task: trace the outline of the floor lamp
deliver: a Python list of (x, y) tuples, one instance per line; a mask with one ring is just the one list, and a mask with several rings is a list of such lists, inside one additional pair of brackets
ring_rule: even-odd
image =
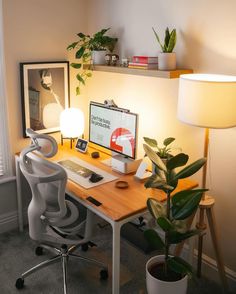
[[(205, 128), (204, 153), (204, 157), (208, 158), (209, 128), (228, 128), (236, 126), (236, 77), (232, 76), (208, 74), (187, 74), (180, 76), (179, 85), (178, 112), (178, 117), (180, 121), (195, 126)], [(224, 291), (227, 291), (227, 282), (222, 258), (220, 250), (216, 231), (215, 220), (213, 212), (213, 207), (215, 202), (214, 198), (208, 195), (204, 194), (199, 206), (199, 219), (197, 223), (198, 228), (205, 230), (206, 226), (204, 218), (206, 214), (211, 235), (213, 245), (215, 252), (218, 269)], [(197, 273), (200, 278), (201, 275), (202, 254), (203, 242), (203, 234), (200, 234), (198, 242), (198, 256)], [(202, 188), (206, 188), (207, 164), (203, 167), (202, 184)]]

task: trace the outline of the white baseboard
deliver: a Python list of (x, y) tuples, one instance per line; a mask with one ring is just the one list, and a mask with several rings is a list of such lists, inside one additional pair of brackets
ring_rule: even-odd
[[(202, 256), (202, 275), (206, 277), (211, 280), (215, 281), (216, 283), (221, 284), (220, 277), (218, 271), (217, 264), (215, 260), (204, 254)], [(228, 283), (229, 288), (232, 293), (236, 293), (236, 272), (225, 266), (225, 271)], [(186, 244), (183, 249), (182, 256), (187, 258), (188, 254), (188, 245)], [(197, 266), (197, 256), (198, 252), (195, 248), (194, 253), (194, 263), (193, 265), (195, 269)]]
[[(11, 212), (3, 214), (0, 215), (0, 233), (2, 233), (18, 228), (18, 216), (17, 211), (12, 211), (14, 212)], [(24, 224), (25, 223), (27, 222), (27, 209), (25, 209), (23, 213)]]

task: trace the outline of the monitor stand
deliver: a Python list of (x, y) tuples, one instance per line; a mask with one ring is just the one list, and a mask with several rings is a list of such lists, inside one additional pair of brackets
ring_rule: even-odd
[(106, 165), (112, 168), (112, 170), (125, 174), (133, 173), (136, 172), (142, 160), (143, 159), (139, 159), (135, 160), (115, 152), (112, 152), (112, 154), (110, 158), (101, 161), (101, 162)]

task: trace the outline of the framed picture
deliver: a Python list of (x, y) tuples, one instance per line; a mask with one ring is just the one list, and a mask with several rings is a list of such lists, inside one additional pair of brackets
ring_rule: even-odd
[(32, 62), (20, 63), (21, 90), (22, 100), (23, 137), (27, 137), (25, 129), (30, 128), (40, 133), (50, 133), (60, 131), (60, 115), (63, 110), (69, 106), (69, 62), (65, 61), (60, 61), (58, 62)]

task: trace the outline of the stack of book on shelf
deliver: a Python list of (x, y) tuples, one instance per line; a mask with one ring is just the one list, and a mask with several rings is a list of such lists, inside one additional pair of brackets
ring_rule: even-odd
[(131, 63), (130, 61), (128, 66), (129, 68), (142, 69), (158, 69), (158, 57), (140, 56), (133, 56), (132, 61)]

